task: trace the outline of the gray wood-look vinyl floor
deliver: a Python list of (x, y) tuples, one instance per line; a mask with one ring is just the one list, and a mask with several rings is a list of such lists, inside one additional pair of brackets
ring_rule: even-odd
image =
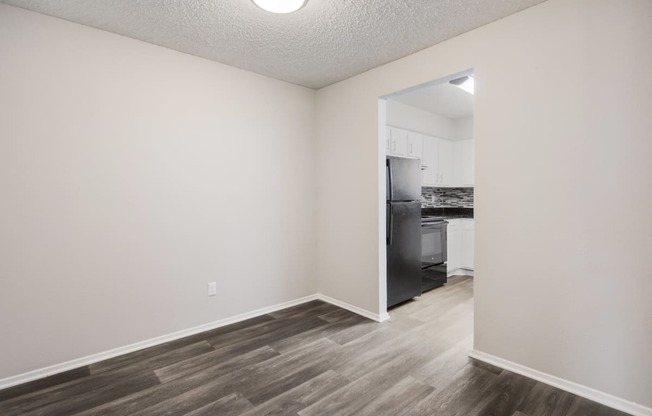
[(473, 280), (467, 277), (455, 277), (445, 286), (426, 293), (419, 299), (391, 309), (391, 321), (379, 324), (323, 302), (315, 301), (193, 336), (115, 358), (44, 379), (0, 391), (0, 415), (84, 415), (182, 415), (195, 416), (218, 415), (289, 415), (310, 416), (321, 415), (462, 416), (499, 415), (510, 416), (617, 416), (625, 414), (522, 376), (469, 359), (467, 355), (472, 346)]

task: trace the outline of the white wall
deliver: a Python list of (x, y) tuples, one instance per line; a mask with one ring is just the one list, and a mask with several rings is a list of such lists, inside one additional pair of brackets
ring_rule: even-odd
[(459, 118), (453, 120), (455, 132), (455, 137), (459, 140), (469, 140), (474, 138), (474, 120), (473, 116), (469, 117)]
[(391, 126), (398, 127), (434, 136), (451, 140), (457, 139), (458, 129), (455, 121), (446, 117), (420, 109), (388, 98), (387, 103), (387, 124)]
[[(314, 125), (314, 91), (123, 37), (0, 4), (0, 339), (0, 379), (6, 377), (309, 295), (316, 292)], [(217, 280), (218, 296), (208, 298), (206, 283)]]
[(652, 2), (645, 0), (551, 0), (410, 56), (317, 91), (319, 275), (320, 292), (380, 314), (384, 309), (379, 302), (379, 274), (383, 255), (378, 249), (379, 238), (384, 238), (381, 154), (378, 124), (378, 97), (471, 68), (475, 69), (476, 207), (475, 349), (652, 408), (652, 257), (649, 252), (652, 245), (652, 139), (652, 53)]
[(387, 116), (387, 124), (391, 126), (398, 127), (450, 140), (468, 140), (474, 138), (473, 131), (474, 126), (473, 116), (453, 119), (445, 117), (439, 114), (433, 113), (390, 99), (386, 100)]

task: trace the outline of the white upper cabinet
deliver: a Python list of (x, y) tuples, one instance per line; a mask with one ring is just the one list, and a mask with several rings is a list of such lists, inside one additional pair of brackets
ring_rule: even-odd
[(453, 154), (454, 156), (453, 142), (431, 136), (423, 135), (422, 178), (422, 186), (428, 186), (439, 187), (452, 186), (454, 183), (454, 163)]
[(391, 127), (388, 130), (389, 150), (389, 154), (396, 156), (408, 157), (408, 131)]
[(439, 186), (451, 186), (455, 185), (454, 170), (454, 161), (453, 142), (448, 140), (439, 139), (439, 151), (438, 155), (439, 163)]
[(423, 137), (420, 133), (408, 132), (408, 141), (407, 156), (413, 158), (422, 159), (423, 151)]
[(386, 130), (386, 155), (391, 155), (391, 130), (393, 130), (389, 127), (387, 127)]
[(454, 142), (454, 164), (456, 183), (462, 186), (474, 186), (474, 144), (475, 144), (474, 140), (462, 140)]
[(423, 135), (418, 133), (392, 127), (387, 127), (387, 153), (388, 155), (412, 158), (418, 159), (422, 159), (423, 149)]
[(438, 174), (438, 139), (430, 136), (423, 136), (422, 176), (422, 186), (437, 186)]
[(474, 140), (451, 141), (394, 127), (387, 127), (387, 145), (386, 149), (387, 155), (420, 159), (422, 167), (422, 186), (447, 187), (474, 186)]

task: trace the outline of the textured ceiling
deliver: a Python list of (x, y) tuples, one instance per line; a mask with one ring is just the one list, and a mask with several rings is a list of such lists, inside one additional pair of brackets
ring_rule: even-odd
[(134, 38), (311, 88), (319, 88), (347, 78), (417, 51), (539, 3), (545, 0), (309, 0), (306, 6), (293, 14), (279, 15), (262, 11), (249, 0), (0, 0), (5, 3)]
[(433, 113), (449, 118), (454, 119), (474, 116), (474, 96), (471, 94), (447, 82), (410, 90), (412, 91), (390, 97), (390, 99)]

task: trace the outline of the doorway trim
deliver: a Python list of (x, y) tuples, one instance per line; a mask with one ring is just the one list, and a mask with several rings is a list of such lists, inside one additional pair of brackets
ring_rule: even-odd
[(387, 309), (387, 267), (386, 244), (386, 177), (385, 160), (387, 156), (387, 100), (396, 97), (409, 93), (422, 88), (445, 83), (464, 76), (474, 75), (475, 71), (472, 67), (458, 72), (388, 94), (378, 97), (378, 115), (377, 119), (378, 137), (377, 171), (378, 181), (378, 250), (378, 288), (379, 312), (380, 322), (390, 319)]

